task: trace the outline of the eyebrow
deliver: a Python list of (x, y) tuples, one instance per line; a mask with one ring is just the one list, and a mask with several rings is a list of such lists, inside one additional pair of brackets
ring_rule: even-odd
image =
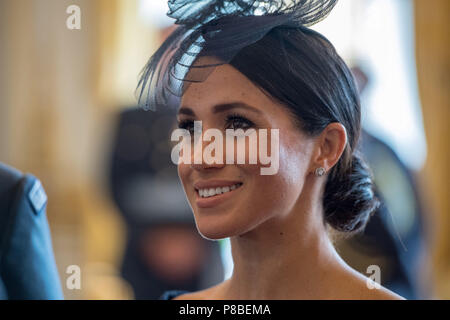
[[(261, 114), (261, 111), (254, 107), (247, 104), (243, 102), (232, 102), (230, 103), (226, 103), (218, 104), (212, 107), (212, 112), (214, 113), (218, 113), (223, 112), (234, 109), (243, 109), (254, 112), (254, 113)], [(183, 115), (195, 116), (195, 112), (190, 107), (186, 106), (181, 106), (178, 112), (178, 115), (185, 114)]]

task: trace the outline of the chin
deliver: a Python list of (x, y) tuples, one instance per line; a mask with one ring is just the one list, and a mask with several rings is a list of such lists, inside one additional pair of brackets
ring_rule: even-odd
[(196, 218), (196, 223), (197, 229), (201, 236), (206, 239), (211, 240), (218, 240), (231, 237), (236, 236), (242, 233), (240, 228), (234, 223), (227, 223), (224, 221), (220, 221), (219, 222), (220, 218), (211, 216), (212, 217), (208, 217)]
[(228, 233), (224, 232), (218, 232), (218, 230), (213, 230), (201, 231), (199, 228), (199, 234), (204, 238), (208, 240), (212, 240), (212, 241), (224, 239), (229, 238), (230, 236)]
[(224, 228), (203, 228), (197, 227), (199, 234), (204, 238), (208, 240), (219, 240), (227, 238), (234, 236), (234, 234), (233, 233), (223, 229)]

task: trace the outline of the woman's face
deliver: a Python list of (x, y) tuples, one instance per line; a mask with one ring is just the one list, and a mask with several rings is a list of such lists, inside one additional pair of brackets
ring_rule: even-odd
[[(272, 219), (282, 219), (291, 213), (303, 189), (305, 179), (309, 171), (313, 140), (304, 134), (294, 125), (292, 116), (287, 109), (273, 101), (242, 74), (230, 65), (223, 65), (216, 68), (204, 82), (191, 84), (183, 96), (178, 114), (178, 123), (181, 128), (192, 130), (194, 126), (194, 121), (202, 121), (202, 133), (211, 128), (219, 129), (223, 134), (225, 143), (225, 129), (234, 129), (267, 129), (269, 149), (277, 146), (270, 146), (271, 136), (271, 129), (279, 129), (279, 171), (273, 175), (262, 175), (260, 168), (269, 166), (260, 163), (259, 154), (257, 164), (248, 164), (248, 139), (247, 143), (245, 164), (206, 164), (191, 164), (179, 163), (178, 170), (186, 195), (194, 214), (198, 230), (205, 238), (216, 239), (240, 235), (256, 229), (259, 225)], [(208, 189), (218, 189), (223, 193), (205, 197)], [(226, 163), (226, 149), (224, 145), (222, 163)], [(192, 142), (192, 163), (194, 156), (194, 142)], [(203, 149), (210, 143), (203, 141)]]

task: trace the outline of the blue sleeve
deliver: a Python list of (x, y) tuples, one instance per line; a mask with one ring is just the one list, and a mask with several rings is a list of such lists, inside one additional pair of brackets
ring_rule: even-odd
[(54, 257), (49, 226), (46, 215), (47, 196), (39, 180), (30, 175), (26, 175), (20, 181), (13, 195), (10, 207), (3, 222), (5, 232), (4, 236), (5, 240), (2, 246), (0, 263), (1, 277), (9, 299), (18, 300), (38, 299), (43, 300), (52, 300), (63, 299), (63, 295), (59, 277)]

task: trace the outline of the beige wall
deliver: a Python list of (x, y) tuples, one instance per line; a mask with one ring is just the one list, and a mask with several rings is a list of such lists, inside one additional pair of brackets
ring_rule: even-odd
[(449, 41), (450, 19), (450, 0), (415, 0), (417, 58), (419, 90), (423, 108), (423, 114), (428, 146), (428, 156), (425, 168), (422, 176), (423, 188), (429, 199), (430, 210), (428, 214), (429, 227), (432, 243), (434, 284), (436, 297), (450, 299), (450, 194), (449, 190), (450, 184), (450, 142), (450, 45)]
[[(48, 212), (59, 271), (64, 282), (66, 267), (71, 264), (79, 264), (86, 273), (85, 290), (65, 292), (67, 298), (114, 297), (131, 297), (127, 288), (113, 275), (122, 252), (124, 231), (121, 219), (110, 201), (105, 187), (106, 163), (116, 112), (124, 106), (135, 103), (134, 92), (138, 74), (152, 52), (153, 34), (136, 20), (137, 1), (123, 0), (1, 0), (0, 8), (0, 160), (39, 177), (49, 195)], [(66, 8), (73, 3), (81, 7), (82, 30), (69, 30), (66, 26)], [(109, 290), (95, 290), (109, 285)], [(104, 275), (99, 277), (89, 275), (100, 274), (105, 270)], [(89, 284), (101, 282), (100, 286)]]

